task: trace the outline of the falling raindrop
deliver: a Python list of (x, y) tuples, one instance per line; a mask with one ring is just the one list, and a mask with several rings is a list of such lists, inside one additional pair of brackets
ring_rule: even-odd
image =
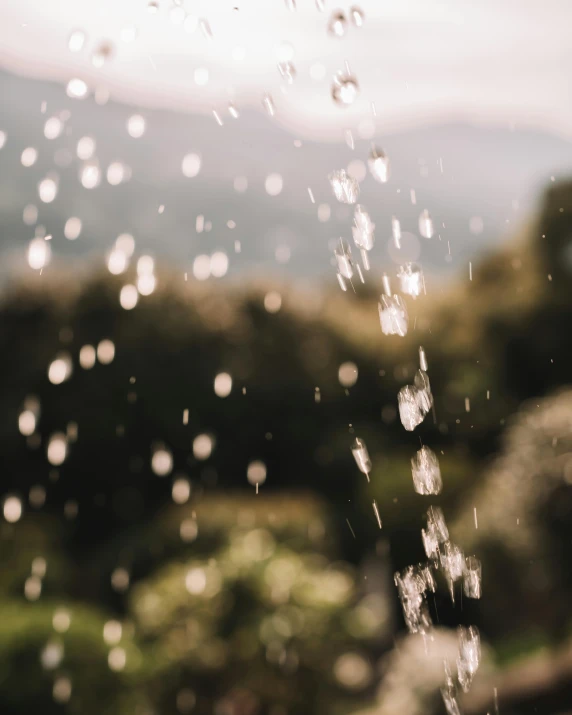
[(142, 137), (145, 132), (146, 126), (146, 122), (144, 117), (138, 114), (134, 114), (128, 118), (127, 123), (127, 130), (129, 134), (132, 138), (138, 138)]
[(327, 28), (328, 32), (331, 36), (340, 38), (344, 36), (346, 32), (348, 24), (347, 19), (344, 13), (338, 10), (333, 13), (330, 18), (328, 22)]
[(358, 181), (347, 174), (345, 170), (341, 169), (331, 172), (328, 176), (332, 189), (337, 200), (346, 204), (353, 204), (357, 202), (360, 190)]
[(371, 473), (372, 465), (368, 451), (364, 441), (360, 438), (356, 437), (352, 445), (351, 450), (357, 465), (361, 472), (365, 474), (369, 482), (369, 471)]
[(383, 150), (374, 146), (370, 152), (368, 160), (368, 165), (371, 174), (375, 180), (381, 183), (385, 183), (388, 181), (390, 170), (390, 164), (389, 159)]
[(400, 267), (398, 274), (398, 279), (400, 283), (400, 288), (402, 292), (415, 298), (421, 294), (424, 284), (423, 272), (421, 266), (415, 263), (406, 263)]
[(68, 41), (68, 49), (72, 52), (80, 52), (83, 48), (86, 41), (86, 37), (85, 33), (81, 30), (74, 30), (70, 35)]
[(406, 336), (408, 328), (408, 316), (405, 304), (399, 296), (395, 295), (393, 296), (385, 294), (380, 296), (380, 300), (378, 306), (381, 328), (382, 332), (386, 335), (393, 335)]
[(394, 244), (397, 249), (401, 249), (401, 227), (399, 219), (392, 215), (391, 223), (392, 227), (392, 233)]
[(350, 9), (350, 15), (353, 25), (358, 28), (362, 27), (364, 22), (364, 12), (360, 7), (356, 6), (352, 6)]
[(38, 193), (42, 202), (47, 203), (53, 202), (57, 195), (58, 191), (58, 177), (54, 174), (50, 174), (40, 181), (38, 185)]
[(432, 217), (427, 209), (424, 209), (421, 213), (419, 217), (419, 231), (422, 236), (427, 239), (431, 239), (434, 234), (434, 229)]
[(331, 89), (331, 95), (334, 102), (340, 106), (349, 106), (354, 102), (359, 92), (359, 86), (356, 78), (349, 74), (338, 72), (333, 79)]
[(423, 446), (411, 460), (413, 482), (415, 491), (420, 494), (425, 495), (432, 494), (436, 495), (440, 493), (442, 489), (442, 479), (438, 459), (435, 453), (426, 446)]
[(277, 64), (278, 70), (283, 80), (288, 84), (293, 84), (296, 76), (296, 69), (292, 62), (287, 61)]
[(276, 111), (275, 107), (274, 102), (270, 94), (266, 93), (263, 97), (262, 102), (264, 108), (266, 112), (270, 117), (274, 116)]
[(101, 68), (113, 56), (114, 50), (113, 46), (109, 41), (104, 41), (97, 46), (92, 55), (92, 62), (93, 66), (97, 68)]
[(80, 176), (80, 180), (83, 187), (87, 189), (93, 189), (100, 185), (101, 177), (101, 172), (99, 166), (96, 162), (88, 162), (81, 167)]

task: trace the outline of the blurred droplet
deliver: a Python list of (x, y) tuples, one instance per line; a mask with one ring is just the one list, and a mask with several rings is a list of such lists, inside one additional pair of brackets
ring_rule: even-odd
[(70, 701), (72, 691), (72, 684), (70, 678), (63, 676), (58, 676), (54, 682), (52, 693), (54, 701), (60, 704), (64, 704)]
[(338, 379), (343, 388), (348, 388), (353, 386), (356, 384), (358, 377), (358, 368), (356, 364), (348, 361), (341, 364), (338, 370)]
[(213, 449), (213, 440), (209, 434), (199, 434), (193, 441), (192, 449), (194, 457), (199, 460), (205, 460), (209, 458)]
[(101, 177), (101, 172), (97, 163), (93, 162), (84, 163), (80, 173), (80, 180), (83, 187), (87, 189), (93, 189), (100, 185)]
[(119, 621), (115, 620), (111, 620), (104, 623), (103, 634), (103, 638), (106, 644), (110, 645), (114, 645), (120, 642), (122, 635), (123, 630), (122, 625)]
[(270, 117), (274, 116), (276, 111), (275, 107), (274, 102), (270, 94), (267, 93), (263, 95), (262, 103), (264, 108), (266, 112)]
[(111, 584), (113, 589), (118, 592), (121, 593), (125, 592), (128, 589), (130, 581), (130, 576), (128, 571), (124, 568), (119, 567), (114, 570), (111, 575)]
[(55, 385), (61, 384), (72, 376), (72, 365), (71, 356), (67, 353), (60, 353), (50, 364), (48, 370), (48, 378), (51, 383)]
[(114, 359), (115, 355), (115, 346), (113, 342), (109, 339), (105, 339), (100, 341), (97, 347), (97, 358), (99, 362), (103, 365), (107, 365), (111, 363)]
[(119, 672), (124, 670), (126, 663), (127, 659), (126, 652), (122, 647), (116, 646), (109, 651), (108, 658), (108, 664), (110, 669), (115, 672)]
[(350, 9), (350, 15), (353, 25), (358, 28), (362, 28), (365, 18), (363, 10), (360, 7), (356, 6), (352, 6)]
[(137, 283), (137, 289), (140, 295), (145, 296), (149, 296), (154, 292), (156, 285), (156, 277), (152, 274), (143, 274), (138, 276)]
[(22, 508), (22, 503), (20, 498), (16, 496), (9, 496), (4, 500), (3, 507), (3, 511), (4, 519), (9, 523), (16, 523), (21, 518), (23, 509)]
[(198, 527), (197, 523), (195, 519), (186, 519), (181, 522), (179, 533), (181, 540), (186, 543), (190, 543), (196, 539), (198, 535)]
[(79, 358), (80, 366), (84, 369), (91, 369), (95, 365), (96, 359), (96, 351), (93, 345), (85, 345), (80, 349)]
[(33, 225), (37, 222), (38, 214), (38, 210), (36, 206), (32, 204), (29, 204), (25, 206), (23, 213), (23, 220), (24, 224), (29, 225), (27, 226)]
[(282, 62), (277, 65), (279, 73), (284, 81), (288, 84), (293, 84), (296, 77), (296, 69), (292, 62)]
[(356, 78), (351, 75), (340, 72), (334, 76), (331, 88), (331, 95), (334, 102), (340, 106), (347, 106), (352, 105), (359, 93), (359, 86)]
[(79, 236), (81, 232), (82, 228), (82, 222), (80, 218), (74, 217), (70, 217), (66, 222), (64, 229), (64, 235), (66, 239), (71, 240), (76, 240)]
[(86, 97), (88, 93), (88, 87), (86, 83), (82, 80), (78, 78), (72, 78), (68, 83), (66, 88), (66, 92), (67, 96), (71, 98), (82, 99)]
[(135, 285), (128, 284), (122, 287), (120, 293), (120, 306), (126, 310), (131, 310), (136, 307), (138, 300), (139, 293)]
[(54, 670), (59, 667), (64, 655), (64, 649), (63, 644), (59, 641), (48, 641), (42, 650), (40, 656), (40, 660), (43, 670)]
[(218, 251), (213, 253), (210, 259), (210, 273), (213, 277), (218, 278), (224, 277), (228, 271), (229, 261), (226, 252)]
[(114, 248), (109, 254), (107, 260), (107, 265), (109, 272), (113, 275), (120, 275), (128, 268), (128, 258), (124, 252), (116, 248)]
[(33, 269), (40, 270), (46, 266), (49, 262), (51, 257), (51, 249), (49, 243), (42, 238), (39, 237), (34, 239), (29, 243), (27, 257), (29, 266)]
[(173, 482), (172, 491), (172, 498), (175, 503), (180, 505), (186, 503), (189, 499), (191, 491), (191, 486), (189, 480), (184, 478), (178, 478)]
[(48, 462), (54, 466), (60, 466), (65, 460), (67, 456), (67, 449), (68, 445), (66, 436), (62, 433), (54, 433), (50, 438), (47, 447), (47, 456)]
[(36, 149), (32, 147), (28, 147), (23, 150), (21, 157), (21, 162), (24, 167), (28, 168), (34, 165), (38, 157), (38, 153)]
[(199, 173), (201, 168), (201, 157), (197, 154), (191, 153), (184, 156), (182, 163), (182, 172), (185, 177), (190, 178), (196, 177)]
[(70, 614), (67, 610), (63, 609), (57, 609), (52, 618), (52, 625), (55, 630), (60, 633), (64, 633), (68, 631), (71, 623), (71, 618)]
[(357, 465), (361, 472), (365, 474), (369, 482), (369, 474), (372, 469), (372, 464), (365, 442), (357, 436), (351, 446), (351, 450)]
[(201, 281), (206, 280), (210, 277), (211, 273), (211, 260), (209, 256), (205, 254), (201, 254), (196, 256), (193, 262), (193, 274), (196, 279)]
[(138, 138), (142, 137), (145, 132), (146, 126), (146, 122), (144, 117), (138, 114), (134, 114), (129, 117), (127, 121), (127, 130), (129, 135), (133, 138)]
[(275, 291), (271, 291), (266, 294), (264, 298), (264, 306), (267, 312), (272, 314), (276, 313), (280, 310), (282, 303), (282, 299), (281, 294)]
[(283, 179), (281, 175), (277, 173), (274, 173), (267, 176), (265, 182), (265, 189), (269, 196), (276, 196), (280, 194), (283, 188)]
[(154, 450), (151, 461), (151, 467), (153, 472), (158, 476), (163, 477), (167, 475), (172, 471), (173, 465), (173, 458), (171, 452), (164, 447)]
[(342, 169), (331, 172), (328, 176), (329, 181), (336, 199), (341, 203), (350, 204), (356, 203), (359, 195), (360, 189), (358, 181), (347, 174), (345, 170)]
[(247, 468), (247, 479), (249, 483), (254, 486), (263, 484), (266, 481), (267, 473), (266, 465), (261, 460), (256, 460), (251, 462), (250, 462)]
[(408, 316), (406, 307), (402, 299), (398, 296), (394, 296), (383, 294), (380, 298), (378, 306), (380, 321), (382, 332), (386, 335), (393, 335), (406, 336), (408, 328)]
[(25, 581), (24, 588), (24, 594), (27, 600), (32, 601), (36, 601), (40, 598), (42, 589), (42, 581), (39, 577), (35, 576), (31, 576)]
[(398, 273), (398, 279), (400, 283), (400, 289), (403, 293), (411, 296), (415, 298), (419, 296), (423, 290), (424, 286), (424, 280), (422, 268), (419, 264), (408, 262), (401, 266)]
[(113, 186), (116, 186), (130, 179), (131, 173), (130, 168), (121, 162), (112, 162), (108, 167), (106, 173), (106, 177), (109, 184)]
[(19, 416), (18, 425), (20, 433), (24, 436), (28, 436), (32, 435), (35, 431), (36, 427), (36, 416), (32, 410), (26, 409), (21, 412)]
[(83, 160), (87, 160), (91, 159), (95, 152), (96, 147), (96, 143), (94, 138), (90, 136), (84, 136), (79, 139), (77, 145), (76, 149), (76, 153), (79, 159)]
[(330, 18), (327, 27), (328, 33), (332, 36), (340, 38), (344, 36), (346, 32), (348, 24), (347, 19), (344, 13), (338, 10), (333, 13)]
[(83, 48), (85, 44), (86, 38), (85, 33), (81, 30), (73, 30), (68, 39), (68, 49), (72, 52), (80, 52)]
[(208, 19), (204, 18), (199, 18), (199, 26), (201, 31), (203, 35), (206, 39), (213, 39), (213, 34)]
[(369, 152), (368, 164), (371, 174), (375, 180), (381, 183), (385, 183), (388, 181), (390, 169), (390, 164), (389, 159), (382, 149), (375, 147)]
[(114, 52), (114, 48), (110, 42), (104, 41), (97, 46), (92, 55), (92, 63), (94, 67), (99, 68), (103, 67), (104, 64), (112, 58)]
[(216, 375), (214, 382), (214, 388), (215, 394), (219, 397), (223, 398), (227, 397), (230, 393), (232, 389), (232, 378), (230, 374), (226, 373), (220, 373)]
[(400, 221), (393, 215), (391, 221), (392, 229), (392, 233), (394, 244), (397, 249), (401, 249), (401, 228)]
[(431, 494), (436, 495), (440, 493), (443, 485), (442, 480), (439, 463), (437, 456), (429, 447), (423, 446), (411, 460), (412, 473), (414, 489), (418, 494), (427, 495)]
[(427, 239), (431, 239), (434, 234), (434, 229), (432, 217), (427, 209), (424, 209), (421, 213), (419, 217), (419, 231), (422, 237)]
[(53, 140), (59, 137), (63, 130), (63, 123), (59, 117), (53, 116), (46, 120), (44, 127), (44, 135), (46, 139)]
[(40, 200), (45, 203), (50, 203), (54, 201), (58, 192), (58, 178), (56, 174), (52, 174), (47, 176), (38, 183), (38, 192)]

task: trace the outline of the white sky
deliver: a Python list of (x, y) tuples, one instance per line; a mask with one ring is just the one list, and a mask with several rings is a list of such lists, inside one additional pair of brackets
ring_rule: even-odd
[[(174, 11), (174, 0), (160, 0), (157, 14), (148, 13), (148, 0), (8, 0), (0, 4), (0, 66), (20, 74), (63, 81), (79, 76), (93, 88), (106, 84), (115, 100), (146, 106), (161, 106), (191, 111), (224, 113), (231, 99), (239, 110), (251, 107), (261, 110), (262, 93), (270, 91), (277, 109), (275, 120), (302, 136), (337, 141), (344, 129), (361, 127), (365, 135), (372, 128), (371, 102), (376, 103), (376, 129), (391, 131), (411, 124), (445, 120), (500, 123), (540, 128), (572, 138), (571, 41), (572, 0), (362, 0), (366, 23), (359, 30), (351, 25), (342, 40), (326, 35), (328, 19), (334, 9), (349, 10), (349, 3), (325, 0), (326, 12), (319, 12), (314, 0), (297, 0), (297, 10), (291, 13), (283, 0), (182, 0), (184, 6)], [(360, 96), (351, 108), (340, 108), (331, 101), (330, 90), (332, 76), (348, 60), (360, 84)], [(289, 49), (298, 74), (293, 85), (287, 87), (276, 69), (278, 57)], [(92, 67), (92, 52), (103, 41), (111, 41), (115, 55), (101, 68)], [(214, 37), (205, 39), (200, 29), (188, 32), (193, 20), (179, 25), (185, 14), (208, 19)], [(87, 34), (86, 46), (79, 54), (68, 51), (68, 35), (78, 28)], [(200, 87), (195, 81), (195, 69), (208, 69), (208, 83)], [(122, 41), (122, 29), (136, 27), (138, 36), (131, 42)], [(325, 77), (312, 80), (310, 67), (315, 75), (322, 64)]]

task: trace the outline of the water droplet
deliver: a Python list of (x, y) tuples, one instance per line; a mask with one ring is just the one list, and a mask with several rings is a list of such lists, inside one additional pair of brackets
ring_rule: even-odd
[(362, 27), (364, 22), (364, 12), (360, 7), (356, 6), (352, 6), (350, 9), (350, 16), (352, 20), (353, 25), (358, 28)]
[(58, 191), (58, 180), (57, 175), (51, 174), (40, 181), (38, 185), (38, 193), (42, 202), (47, 203), (53, 202), (57, 195)]
[(285, 80), (289, 84), (293, 84), (294, 80), (296, 76), (296, 68), (291, 62), (287, 61), (288, 62), (282, 62), (277, 65), (280, 74), (283, 80)]
[(368, 159), (368, 165), (370, 172), (374, 179), (381, 183), (387, 183), (390, 173), (390, 164), (389, 159), (383, 150), (374, 146), (370, 152)]
[(38, 153), (36, 149), (32, 147), (28, 147), (23, 150), (21, 157), (21, 162), (24, 167), (31, 167), (35, 163), (37, 159)]
[(96, 162), (88, 162), (82, 166), (80, 173), (80, 180), (83, 187), (87, 189), (93, 189), (100, 185), (101, 177), (101, 172), (99, 166)]
[(356, 78), (351, 75), (340, 72), (334, 76), (331, 91), (332, 97), (335, 103), (341, 106), (349, 106), (354, 102), (359, 93), (359, 86)]
[(68, 49), (72, 52), (78, 52), (82, 50), (85, 44), (86, 38), (86, 34), (81, 30), (74, 30), (70, 35), (68, 41)]
[(204, 37), (208, 39), (212, 39), (213, 35), (210, 25), (208, 20), (204, 18), (199, 18), (199, 26)]
[(268, 115), (272, 118), (275, 114), (276, 110), (274, 102), (270, 94), (266, 93), (263, 97), (262, 102), (264, 108)]
[(112, 44), (108, 41), (104, 41), (97, 46), (92, 55), (92, 62), (93, 66), (97, 68), (101, 68), (109, 60), (110, 60), (114, 53), (114, 48)]
[(346, 32), (348, 25), (347, 19), (344, 13), (340, 11), (335, 11), (330, 17), (327, 27), (328, 33), (332, 36), (340, 38), (344, 36)]
[(419, 217), (419, 231), (422, 237), (427, 239), (431, 239), (434, 234), (434, 229), (432, 217), (427, 209), (424, 209), (421, 213)]
[(82, 80), (78, 78), (72, 78), (68, 83), (66, 89), (66, 93), (68, 97), (73, 98), (82, 99), (86, 97), (88, 93), (88, 87), (86, 83)]
[(356, 203), (360, 191), (359, 184), (357, 180), (349, 176), (345, 170), (341, 169), (342, 170), (337, 170), (329, 174), (328, 178), (332, 187), (336, 199), (342, 203), (348, 204), (352, 204)]
[(127, 123), (127, 130), (129, 134), (132, 138), (138, 138), (142, 137), (145, 132), (146, 126), (146, 122), (144, 117), (138, 114), (134, 114), (128, 118)]

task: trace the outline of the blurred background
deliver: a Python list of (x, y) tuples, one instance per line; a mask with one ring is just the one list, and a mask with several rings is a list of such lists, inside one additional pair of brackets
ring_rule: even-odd
[[(479, 627), (483, 658), (470, 692), (459, 699), (465, 714), (572, 714), (572, 390), (569, 386), (572, 360), (572, 118), (570, 12), (567, 1), (365, 0), (357, 7), (327, 0), (99, 0), (20, 0), (0, 8), (0, 602), (0, 706), (2, 713), (285, 715), (440, 715), (444, 658), (455, 663), (458, 625)], [(426, 601), (435, 627), (430, 638), (407, 634), (393, 574), (426, 559), (421, 534), (430, 504), (442, 508), (454, 543), (482, 562), (482, 599), (451, 598), (444, 578)], [(370, 269), (344, 293), (338, 285), (333, 247), (352, 238), (353, 207), (337, 202), (327, 176), (339, 168), (360, 183), (360, 201), (376, 224)], [(410, 327), (405, 336), (381, 334), (377, 305), (385, 272), (396, 288), (398, 267), (412, 261), (422, 264), (425, 290), (417, 299), (405, 295)], [(415, 378), (420, 344), (427, 356), (435, 407), (415, 432), (405, 432), (398, 413), (397, 392)], [(444, 489), (437, 497), (414, 492), (410, 461), (422, 444), (439, 457)], [(356, 78), (356, 97), (347, 107), (332, 99), (332, 77), (340, 71)], [(367, 166), (372, 145), (383, 149), (390, 161), (389, 180), (380, 184)], [(373, 465), (368, 483), (349, 450), (356, 435), (366, 441)], [(434, 229), (429, 240), (418, 223), (422, 210), (430, 211)], [(401, 241), (392, 236), (392, 216), (401, 222)]]

